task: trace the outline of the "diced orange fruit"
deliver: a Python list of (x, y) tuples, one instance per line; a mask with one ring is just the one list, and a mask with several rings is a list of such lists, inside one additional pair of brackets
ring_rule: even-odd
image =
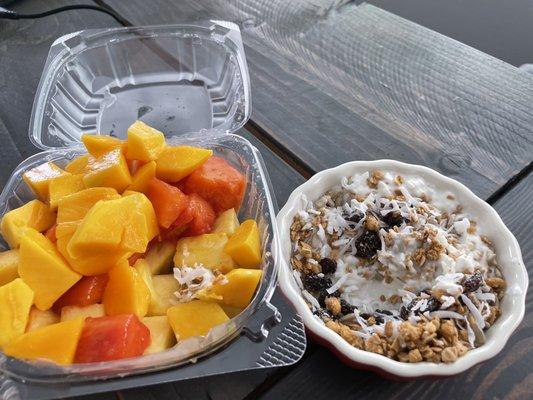
[(156, 164), (153, 160), (139, 167), (132, 177), (132, 183), (128, 186), (127, 190), (139, 192), (147, 194), (150, 181), (155, 178)]
[(103, 302), (105, 309), (107, 315), (134, 314), (141, 318), (147, 314), (150, 301), (150, 292), (144, 281), (134, 268), (124, 262), (109, 271), (109, 280), (104, 293)]
[(231, 257), (223, 251), (228, 241), (227, 234), (219, 233), (221, 234), (207, 234), (191, 237), (182, 238), (177, 242), (176, 251), (174, 258), (174, 263), (176, 267), (187, 266), (202, 265), (207, 268), (212, 269), (218, 269), (224, 273), (229, 271), (234, 268), (234, 263)]
[(24, 333), (31, 307), (33, 303), (34, 295), (30, 287), (21, 279), (17, 278), (11, 282), (0, 287), (0, 349)]
[(150, 331), (139, 319), (136, 315), (130, 314), (110, 316), (87, 319), (77, 348), (75, 359), (75, 363), (85, 363), (116, 360), (120, 359), (133, 357), (142, 355), (150, 343)]
[(24, 334), (7, 345), (4, 349), (5, 354), (14, 357), (31, 360), (40, 359), (45, 359), (50, 360), (62, 365), (70, 365), (73, 361), (84, 324), (84, 320), (82, 317), (68, 321), (49, 325)]
[(221, 284), (217, 283), (205, 290), (204, 290), (200, 297), (206, 299), (214, 299), (225, 305), (242, 309), (246, 307), (250, 303), (262, 276), (262, 271), (258, 269), (239, 269), (234, 269), (226, 274), (227, 283)]
[(65, 173), (64, 171), (52, 162), (47, 162), (24, 173), (23, 175), (23, 179), (26, 183), (39, 198), (44, 201), (47, 201), (49, 196), (49, 184), (51, 180)]
[(169, 182), (176, 182), (184, 178), (190, 174), (210, 158), (213, 153), (212, 150), (202, 148), (187, 146), (178, 146), (174, 147), (164, 147), (156, 161), (156, 176), (160, 179)]
[(188, 196), (188, 206), (173, 223), (173, 227), (184, 228), (183, 233), (184, 236), (195, 236), (211, 232), (216, 216), (215, 212), (209, 203), (201, 197), (195, 193), (193, 193)]
[(246, 176), (233, 167), (224, 158), (213, 156), (204, 163), (188, 176), (185, 182), (184, 189), (186, 194), (196, 193), (209, 202), (217, 213), (233, 208), (238, 210), (242, 202), (246, 188)]
[(61, 256), (53, 243), (48, 240), (45, 236), (32, 229), (27, 229), (21, 240), (20, 250), (19, 275), (35, 294), (34, 299), (35, 305), (41, 310), (49, 309), (58, 298), (62, 295), (80, 279), (81, 275), (73, 271)]
[(42, 311), (32, 305), (30, 312), (28, 322), (26, 326), (26, 332), (30, 332), (46, 326), (60, 322), (59, 316), (50, 310), (46, 310)]
[(156, 160), (165, 146), (165, 138), (163, 133), (147, 125), (141, 121), (137, 121), (128, 128), (127, 149), (127, 157), (130, 159), (135, 159), (147, 162), (150, 161)]
[(44, 233), (45, 237), (54, 243), (57, 241), (56, 231), (57, 227), (57, 224), (54, 224), (51, 228), (47, 229)]
[(168, 309), (167, 314), (168, 319), (178, 341), (183, 340), (195, 336), (206, 336), (212, 328), (229, 320), (228, 316), (223, 311), (219, 304), (196, 300), (185, 303), (180, 303)]
[(160, 316), (144, 317), (141, 322), (150, 330), (150, 336), (151, 342), (144, 352), (144, 354), (150, 354), (166, 350), (174, 345), (176, 341), (175, 336), (166, 315)]
[(0, 226), (0, 230), (2, 235), (11, 248), (18, 248), (20, 243), (20, 238), (26, 228), (32, 228), (40, 232), (47, 230), (55, 223), (56, 215), (47, 205), (38, 200), (33, 200), (16, 209), (10, 211), (3, 216)]
[(87, 165), (85, 174), (83, 179), (86, 187), (110, 187), (115, 189), (119, 192), (124, 191), (131, 183), (131, 176), (125, 158), (120, 149), (116, 149), (97, 157), (90, 157)]
[(14, 280), (18, 277), (18, 267), (20, 256), (18, 249), (8, 250), (9, 251), (0, 252), (0, 287)]
[(70, 306), (85, 307), (102, 301), (104, 291), (109, 278), (107, 274), (100, 274), (102, 275), (88, 276), (84, 276), (55, 302), (53, 307), (55, 311), (60, 313), (62, 308), (66, 306)]
[(65, 197), (85, 189), (82, 175), (63, 174), (61, 176), (51, 179), (49, 185), (49, 202), (51, 209), (56, 210), (58, 205), (58, 202)]
[(85, 171), (90, 155), (86, 154), (77, 157), (70, 161), (65, 167), (65, 171), (72, 174), (83, 174)]
[(113, 137), (104, 135), (99, 135), (83, 134), (81, 138), (88, 152), (94, 157), (99, 157), (114, 150), (119, 149), (123, 146), (124, 142), (123, 141)]
[(159, 224), (164, 228), (168, 228), (188, 206), (188, 196), (182, 193), (178, 188), (168, 184), (156, 178), (154, 178), (148, 182), (148, 196), (154, 207)]
[(232, 257), (232, 258), (239, 266), (253, 268), (258, 267), (262, 260), (259, 233), (257, 223), (253, 220), (250, 219), (243, 222), (228, 241), (224, 249), (224, 251)]
[(232, 236), (240, 225), (237, 215), (234, 208), (231, 208), (221, 213), (216, 219), (213, 226), (212, 233), (224, 233), (228, 235), (228, 237)]
[(81, 317), (85, 319), (90, 317), (95, 318), (105, 316), (105, 307), (101, 304), (93, 304), (81, 307), (77, 306), (66, 306), (61, 309), (61, 322), (67, 321)]

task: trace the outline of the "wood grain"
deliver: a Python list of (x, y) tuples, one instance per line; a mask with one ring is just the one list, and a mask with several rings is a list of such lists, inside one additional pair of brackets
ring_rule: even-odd
[(530, 163), (533, 146), (531, 131), (533, 124), (533, 77), (479, 51), (369, 5), (356, 6), (354, 2), (323, 0), (198, 0), (185, 0), (178, 3), (156, 0), (149, 3), (138, 0), (126, 3), (118, 0), (100, 0), (118, 10), (133, 24), (153, 24), (212, 18), (227, 19), (241, 24), (251, 78), (254, 103), (252, 119), (287, 150), (297, 160), (317, 171), (353, 159), (391, 158), (427, 165), (459, 180), (483, 197), (488, 196)]
[[(460, 398), (481, 400), (490, 398), (494, 399), (515, 398), (525, 399), (533, 397), (532, 373), (533, 357), (533, 289), (530, 285), (526, 302), (526, 315), (523, 322), (511, 337), (505, 348), (498, 356), (455, 377), (442, 380), (428, 380), (406, 383), (387, 381), (373, 373), (351, 369), (342, 364), (332, 353), (323, 348), (319, 348), (261, 398), (265, 399), (301, 399), (308, 398), (329, 400), (350, 398), (371, 399), (381, 398), (394, 399), (416, 398), (421, 400), (448, 399)], [(531, 173), (494, 205), (506, 224), (515, 235), (520, 243), (523, 254), (523, 258), (530, 275), (533, 273), (533, 232), (531, 228), (533, 221), (531, 210), (531, 198), (533, 191), (533, 176)]]

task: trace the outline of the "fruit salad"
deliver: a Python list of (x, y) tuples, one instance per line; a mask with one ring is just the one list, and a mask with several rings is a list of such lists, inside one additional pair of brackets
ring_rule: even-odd
[(37, 198), (7, 213), (1, 218), (0, 233), (10, 249), (0, 253), (0, 348), (6, 355), (28, 360), (43, 359), (64, 365), (107, 361), (135, 357), (162, 351), (190, 338), (205, 336), (216, 326), (225, 323), (242, 312), (252, 300), (262, 276), (261, 264), (262, 256), (258, 225), (254, 219), (239, 221), (237, 215), (247, 187), (247, 176), (208, 148), (167, 145), (163, 133), (139, 121), (128, 127), (126, 140), (100, 135), (82, 135), (87, 152), (61, 167), (50, 161), (25, 172), (22, 178)]

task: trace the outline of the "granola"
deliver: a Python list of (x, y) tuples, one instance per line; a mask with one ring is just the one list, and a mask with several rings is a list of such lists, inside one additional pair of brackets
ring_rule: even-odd
[(467, 215), (453, 193), (441, 193), (418, 176), (399, 176), (389, 171), (370, 171), (342, 179), (341, 184), (331, 189), (314, 202), (308, 202), (304, 197), (305, 207), (295, 217), (290, 231), (293, 248), (291, 260), (294, 276), (306, 301), (318, 320), (337, 333), (353, 346), (404, 362), (453, 362), (469, 350), (482, 345), (485, 340), (485, 332), (501, 314), (500, 302), (506, 288), (490, 239), (480, 233), (480, 226)]

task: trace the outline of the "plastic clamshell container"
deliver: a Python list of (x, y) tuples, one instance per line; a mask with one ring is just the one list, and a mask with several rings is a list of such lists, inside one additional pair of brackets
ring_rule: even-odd
[(0, 195), (1, 216), (35, 197), (22, 180), (22, 173), (49, 160), (61, 166), (85, 151), (80, 142), (81, 133), (109, 134), (123, 139), (130, 124), (139, 119), (164, 132), (170, 144), (190, 144), (207, 147), (228, 160), (247, 174), (248, 186), (239, 215), (240, 219), (253, 218), (259, 223), (263, 255), (262, 265), (263, 277), (252, 303), (238, 316), (212, 330), (207, 336), (187, 339), (167, 351), (140, 357), (115, 361), (73, 365), (64, 367), (43, 361), (29, 362), (0, 355), (0, 372), (19, 379), (43, 383), (80, 382), (86, 380), (105, 379), (155, 371), (192, 362), (221, 348), (242, 332), (247, 333), (251, 347), (267, 336), (270, 328), (281, 320), (280, 312), (270, 302), (276, 281), (276, 263), (272, 254), (279, 254), (274, 233), (276, 224), (273, 197), (267, 172), (260, 154), (251, 142), (233, 133), (243, 126), (250, 115), (250, 85), (240, 32), (235, 24), (217, 21), (165, 26), (125, 28), (81, 31), (59, 38), (51, 48), (35, 99), (30, 126), (30, 140), (44, 151), (28, 158), (17, 167)]

